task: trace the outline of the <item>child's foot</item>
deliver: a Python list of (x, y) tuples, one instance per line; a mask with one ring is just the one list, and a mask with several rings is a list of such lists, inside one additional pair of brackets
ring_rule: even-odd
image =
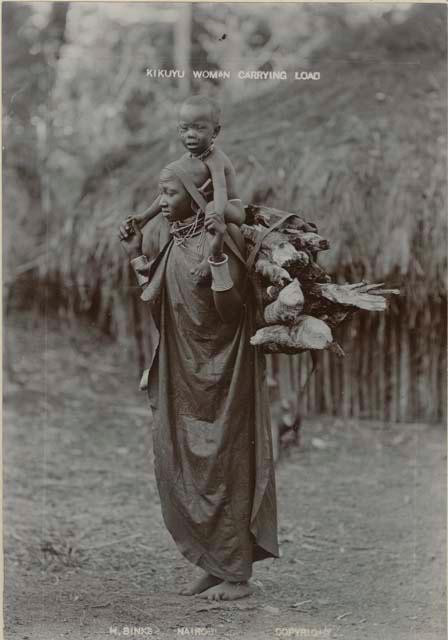
[(211, 283), (211, 269), (207, 258), (204, 258), (195, 268), (191, 270), (191, 273), (196, 286), (202, 286), (207, 285)]
[(187, 586), (181, 589), (179, 592), (180, 595), (193, 595), (201, 593), (214, 586), (220, 583), (222, 580), (219, 578), (210, 574), (205, 574), (194, 580)]
[(251, 595), (253, 591), (248, 582), (233, 583), (231, 582), (224, 581), (214, 586), (201, 593), (200, 597), (206, 598), (210, 600), (234, 600), (243, 598)]

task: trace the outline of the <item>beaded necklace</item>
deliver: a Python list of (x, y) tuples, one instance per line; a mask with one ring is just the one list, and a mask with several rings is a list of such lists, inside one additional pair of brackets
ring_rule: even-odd
[(179, 246), (184, 245), (186, 240), (196, 236), (204, 232), (205, 213), (198, 209), (193, 221), (186, 224), (175, 220), (170, 226), (170, 233), (173, 237), (174, 245)]
[(210, 146), (200, 154), (196, 155), (191, 152), (189, 153), (190, 158), (194, 158), (198, 159), (202, 161), (206, 159), (212, 152), (214, 148), (214, 142), (212, 142)]

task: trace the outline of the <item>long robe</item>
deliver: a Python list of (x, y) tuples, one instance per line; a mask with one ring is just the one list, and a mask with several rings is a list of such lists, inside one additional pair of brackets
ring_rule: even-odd
[(265, 356), (259, 349), (251, 346), (249, 340), (255, 331), (255, 301), (250, 282), (246, 277), (245, 305), (239, 319), (229, 324), (223, 323), (215, 308), (210, 286), (194, 286), (189, 270), (201, 261), (208, 247), (205, 235), (187, 240), (184, 246), (177, 246), (162, 233), (162, 250), (152, 264), (149, 282), (141, 297), (150, 303), (153, 349), (150, 359), (148, 394), (154, 418), (153, 434), (155, 472), (165, 524), (183, 555), (208, 573), (228, 581), (246, 581), (251, 575), (253, 561), (278, 556), (276, 496), (265, 363)]

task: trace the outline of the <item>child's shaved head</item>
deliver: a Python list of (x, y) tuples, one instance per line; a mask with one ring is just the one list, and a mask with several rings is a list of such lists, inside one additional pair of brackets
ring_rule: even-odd
[(182, 103), (181, 108), (187, 106), (198, 107), (203, 108), (208, 110), (210, 114), (210, 118), (211, 122), (215, 125), (220, 125), (221, 110), (217, 102), (213, 99), (206, 96), (195, 95), (188, 98)]

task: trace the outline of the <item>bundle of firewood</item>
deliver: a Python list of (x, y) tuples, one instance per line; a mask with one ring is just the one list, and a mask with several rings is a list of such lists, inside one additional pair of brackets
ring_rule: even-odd
[(259, 346), (267, 353), (285, 353), (292, 354), (310, 350), (328, 349), (340, 356), (344, 355), (342, 348), (334, 341), (332, 330), (356, 310), (383, 311), (387, 306), (386, 295), (399, 294), (398, 289), (384, 289), (382, 284), (368, 284), (364, 282), (353, 284), (341, 284), (331, 283), (331, 278), (317, 262), (318, 252), (330, 249), (328, 240), (320, 236), (315, 225), (296, 215), (261, 206), (249, 205), (246, 209), (246, 223), (241, 228), (249, 253), (248, 263), (256, 286), (263, 311), (263, 319), (259, 323), (260, 327), (251, 339), (251, 344)]

